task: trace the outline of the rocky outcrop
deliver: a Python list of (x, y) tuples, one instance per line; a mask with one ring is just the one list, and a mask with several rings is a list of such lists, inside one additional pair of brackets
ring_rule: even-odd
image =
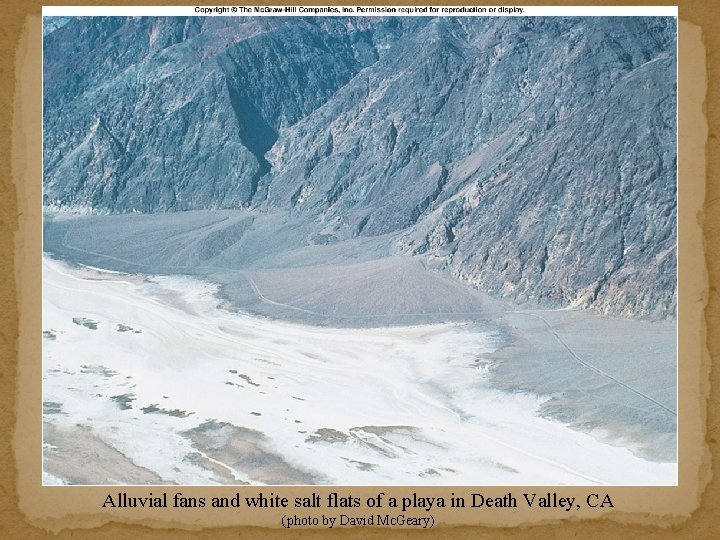
[(75, 19), (46, 36), (44, 87), (45, 196), (47, 204), (88, 206), (109, 212), (150, 212), (207, 208), (231, 208), (251, 203), (259, 178), (270, 171), (264, 155), (277, 140), (278, 130), (310, 114), (366, 65), (378, 58), (378, 47), (392, 40), (394, 35), (385, 36), (381, 27), (403, 26), (380, 22), (377, 37), (363, 27), (349, 28), (341, 21), (329, 20), (319, 24), (313, 20), (264, 18), (260, 19), (192, 18), (187, 17)]
[(240, 207), (282, 209), (314, 226), (307, 243), (340, 241), (359, 236), (394, 235), (396, 252), (424, 257), (429, 263), (494, 294), (553, 305), (591, 306), (611, 314), (665, 317), (676, 313), (676, 96), (675, 19), (669, 18), (507, 18), (353, 18), (249, 18), (75, 19), (46, 35), (45, 49), (45, 200), (56, 206), (89, 206), (102, 212), (149, 212)]

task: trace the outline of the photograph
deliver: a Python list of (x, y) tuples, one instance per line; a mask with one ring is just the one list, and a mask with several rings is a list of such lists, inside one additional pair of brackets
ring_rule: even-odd
[(42, 29), (42, 337), (42, 485), (215, 486), (676, 486), (678, 482), (678, 345), (677, 16), (412, 16), (369, 12), (351, 15), (231, 16), (43, 16)]

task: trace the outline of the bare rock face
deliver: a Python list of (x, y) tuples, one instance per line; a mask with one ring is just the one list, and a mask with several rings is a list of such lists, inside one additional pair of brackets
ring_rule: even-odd
[(45, 134), (45, 201), (62, 206), (79, 205), (112, 212), (151, 212), (208, 208), (232, 208), (251, 203), (259, 178), (270, 171), (264, 154), (272, 147), (282, 126), (293, 124), (316, 109), (367, 64), (377, 59), (377, 47), (394, 37), (379, 35), (380, 44), (373, 43), (373, 36), (361, 28), (348, 28), (340, 21), (248, 19), (155, 17), (74, 19), (45, 37), (44, 112)]
[(250, 207), (284, 211), (311, 226), (306, 243), (342, 241), (360, 236), (392, 235), (398, 254), (413, 254), (492, 294), (551, 305), (576, 305), (620, 315), (662, 318), (676, 314), (676, 21), (671, 18), (351, 18), (216, 18), (73, 19), (60, 26), (45, 25), (45, 201), (60, 208), (80, 206), (111, 213)]

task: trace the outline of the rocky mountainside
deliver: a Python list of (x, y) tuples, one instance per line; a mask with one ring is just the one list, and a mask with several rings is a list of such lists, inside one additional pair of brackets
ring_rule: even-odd
[(134, 211), (149, 212), (249, 205), (260, 176), (270, 171), (263, 154), (272, 147), (282, 126), (292, 124), (311, 113), (368, 64), (377, 59), (377, 48), (394, 37), (379, 27), (374, 35), (360, 28), (348, 29), (341, 21), (327, 20), (322, 25), (299, 19), (161, 18), (124, 18), (76, 19), (47, 36), (45, 43), (45, 187), (48, 201), (119, 212)]
[(153, 212), (246, 207), (284, 211), (311, 226), (306, 243), (338, 243), (359, 236), (393, 235), (397, 254), (410, 254), (496, 295), (556, 305), (591, 306), (611, 314), (665, 317), (676, 313), (676, 23), (669, 18), (214, 18), (88, 18), (71, 20), (45, 36), (45, 203), (62, 208), (86, 207), (101, 213)]

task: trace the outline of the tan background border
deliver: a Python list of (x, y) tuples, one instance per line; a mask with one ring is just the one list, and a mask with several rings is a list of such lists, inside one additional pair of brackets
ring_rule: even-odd
[[(3, 255), (0, 259), (0, 356), (3, 365), (0, 374), (0, 538), (40, 538), (49, 535), (45, 527), (57, 528), (59, 523), (52, 518), (54, 505), (63, 500), (67, 507), (55, 510), (56, 518), (66, 514), (68, 506), (80, 514), (93, 511), (113, 488), (40, 488), (38, 463), (40, 402), (38, 386), (40, 375), (38, 340), (17, 339), (19, 328), (39, 328), (40, 255), (39, 251), (40, 145), (40, 72), (37, 51), (28, 46), (39, 41), (40, 3), (26, 2), (2, 11), (0, 75), (5, 91), (0, 96), (3, 114), (0, 123), (0, 249)], [(701, 433), (705, 421), (707, 450), (717, 458), (718, 390), (717, 370), (708, 374), (707, 368), (687, 374), (685, 362), (699, 359), (704, 348), (705, 334), (701, 307), (706, 301), (707, 345), (713, 357), (717, 354), (718, 300), (716, 286), (719, 268), (714, 256), (720, 234), (717, 139), (714, 133), (718, 114), (717, 66), (709, 64), (705, 108), (710, 124), (707, 146), (707, 186), (703, 186), (705, 164), (702, 158), (683, 159), (704, 146), (705, 128), (702, 117), (690, 120), (681, 109), (680, 122), (680, 303), (680, 341), (681, 387), (695, 379), (693, 396), (681, 389), (681, 410), (695, 409), (695, 416), (680, 415), (681, 463), (679, 488), (608, 488), (619, 511), (633, 507), (638, 514), (611, 513), (601, 519), (564, 521), (523, 528), (460, 527), (452, 530), (455, 537), (495, 536), (513, 538), (529, 534), (538, 537), (656, 537), (660, 534), (698, 538), (711, 537), (720, 507), (718, 480), (710, 481), (710, 454), (697, 453), (698, 448), (687, 452), (688, 435)], [(106, 524), (101, 529), (83, 530), (112, 517), (73, 516), (62, 519), (60, 538), (92, 538), (183, 537), (206, 538), (268, 537), (283, 534), (283, 530), (222, 528), (163, 532), (146, 526), (164, 527), (158, 520), (135, 525)], [(681, 45), (685, 36), (703, 39), (710, 61), (718, 54), (718, 38), (712, 32), (720, 23), (720, 6), (710, 0), (680, 2), (680, 19), (697, 26), (681, 26)], [(680, 94), (682, 99), (703, 76), (705, 58), (701, 50), (692, 62), (680, 64)], [(404, 531), (375, 528), (334, 531), (345, 536), (407, 535)], [(476, 492), (503, 494), (509, 489), (425, 488), (428, 494), (443, 495)], [(497, 524), (515, 525), (528, 520), (528, 515), (507, 511), (489, 517)], [(214, 517), (209, 511), (182, 515), (187, 528)], [(471, 523), (488, 517), (469, 509), (459, 521)], [(569, 1), (556, 4), (626, 5), (643, 3)], [(200, 495), (231, 494), (237, 489), (195, 489)], [(339, 488), (335, 491), (372, 494), (382, 490), (373, 488)], [(706, 264), (711, 283), (706, 293), (702, 293)], [(704, 226), (704, 240), (693, 232), (695, 222)], [(307, 538), (323, 533), (319, 530), (306, 530), (298, 535)], [(711, 392), (706, 418), (701, 417), (707, 392)], [(562, 489), (564, 495), (598, 490)], [(26, 362), (17, 370), (18, 346)], [(218, 523), (233, 515), (227, 511), (217, 515)], [(556, 2), (519, 2), (513, 5), (536, 5)], [(123, 5), (145, 5), (149, 2), (124, 1)], [(702, 90), (694, 99), (696, 107), (702, 103)], [(400, 496), (418, 490), (395, 489)], [(649, 2), (654, 5), (674, 5), (674, 2)], [(665, 506), (665, 515), (656, 515), (659, 506)], [(310, 489), (306, 491), (329, 492), (331, 488)], [(462, 1), (450, 1), (446, 5), (462, 5)], [(703, 211), (698, 211), (704, 197), (706, 204)], [(703, 259), (702, 250), (714, 255)], [(391, 0), (383, 5), (405, 3)], [(280, 513), (269, 521), (278, 523)], [(448, 530), (433, 531), (447, 536)], [(296, 2), (267, 2), (282, 5)], [(178, 489), (189, 495), (194, 490)], [(176, 517), (166, 512), (163, 519)]]

